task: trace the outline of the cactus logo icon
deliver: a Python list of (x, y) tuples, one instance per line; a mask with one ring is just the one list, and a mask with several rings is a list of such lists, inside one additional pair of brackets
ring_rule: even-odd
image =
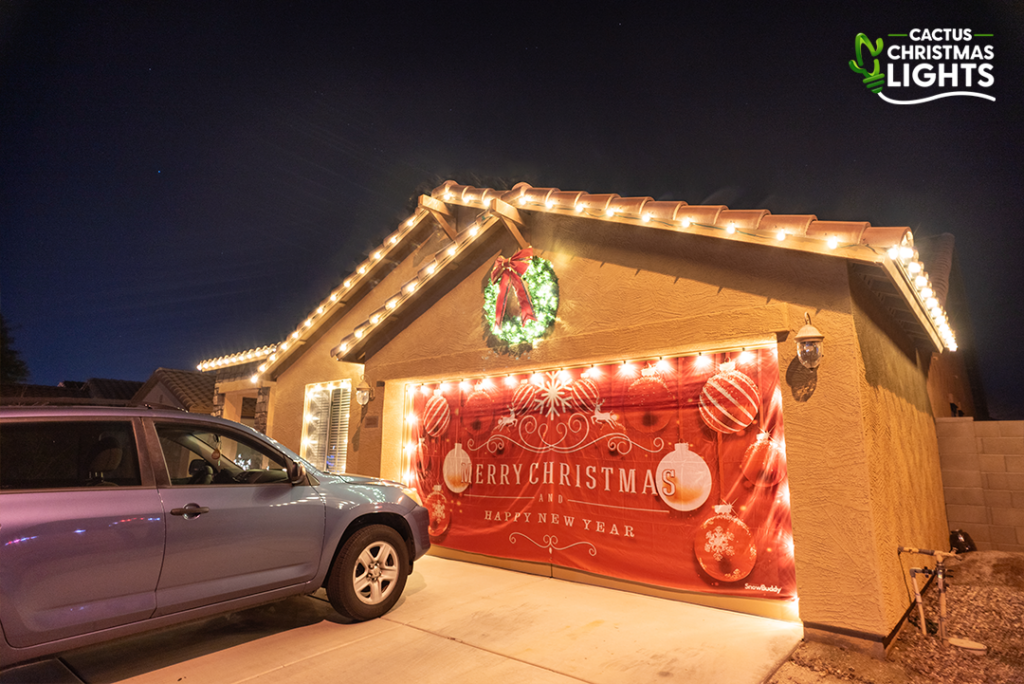
[[(850, 61), (849, 65), (852, 70), (864, 75), (863, 83), (872, 93), (880, 93), (885, 84), (885, 76), (881, 69), (878, 57), (883, 51), (883, 38), (878, 38), (874, 46), (865, 34), (861, 33), (856, 36), (855, 43), (855, 59)], [(865, 65), (869, 65), (873, 68), (869, 72)], [(865, 48), (868, 53), (867, 60), (864, 54)]]
[(887, 103), (897, 105), (916, 105), (950, 97), (973, 97), (995, 102), (996, 96), (989, 94), (995, 83), (993, 60), (996, 48), (990, 42), (994, 34), (975, 33), (970, 29), (933, 28), (929, 29), (914, 28), (907, 33), (889, 33), (890, 43), (887, 47), (882, 37), (873, 40), (863, 33), (857, 34), (854, 41), (854, 58), (848, 62), (850, 69), (861, 76), (865, 88)]

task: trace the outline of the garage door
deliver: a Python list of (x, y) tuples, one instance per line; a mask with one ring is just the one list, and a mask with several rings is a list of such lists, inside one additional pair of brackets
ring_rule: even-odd
[(537, 370), (529, 373), (451, 379), (445, 382), (408, 386), (406, 459), (430, 515), (431, 542), (444, 548), (551, 565), (655, 586), (714, 594), (786, 600), (796, 595), (777, 349), (769, 347)]

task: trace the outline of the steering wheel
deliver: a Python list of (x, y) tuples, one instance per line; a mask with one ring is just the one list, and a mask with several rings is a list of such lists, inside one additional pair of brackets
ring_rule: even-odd
[(202, 460), (196, 460), (190, 461), (189, 468), (190, 477), (187, 483), (189, 485), (202, 485), (212, 483), (214, 476), (214, 471), (212, 466), (208, 463)]

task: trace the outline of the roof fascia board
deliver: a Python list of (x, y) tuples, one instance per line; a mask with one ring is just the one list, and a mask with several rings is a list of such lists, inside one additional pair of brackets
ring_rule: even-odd
[(262, 374), (269, 380), (278, 379), (310, 346), (347, 315), (349, 311), (374, 289), (376, 281), (382, 280), (391, 263), (402, 260), (415, 249), (415, 241), (430, 229), (433, 213), (419, 210), (411, 219), (406, 221), (394, 232), (385, 239), (381, 247), (374, 251), (310, 316), (278, 346), (277, 352), (269, 356), (270, 360)]
[(355, 363), (364, 363), (363, 353), (379, 333), (389, 330), (404, 319), (403, 314), (459, 269), (473, 251), (473, 247), (481, 242), (502, 220), (493, 213), (489, 212), (480, 215), (478, 220), (457, 236), (456, 241), (440, 250), (420, 268), (415, 277), (403, 284), (399, 291), (387, 298), (384, 306), (372, 313), (368, 319), (355, 325), (351, 333), (345, 336), (331, 352), (337, 360)]

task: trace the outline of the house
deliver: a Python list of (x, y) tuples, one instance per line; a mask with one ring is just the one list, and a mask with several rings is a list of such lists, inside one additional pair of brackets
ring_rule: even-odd
[(7, 405), (41, 405), (54, 403), (123, 406), (130, 404), (134, 395), (142, 386), (143, 382), (102, 378), (90, 378), (85, 381), (63, 381), (55, 386), (16, 383), (4, 384), (0, 390), (0, 403)]
[[(215, 393), (215, 377), (200, 372), (162, 368), (158, 368), (134, 395), (131, 402), (135, 405), (156, 405), (173, 407), (194, 413), (212, 414), (214, 409), (212, 400)], [(250, 401), (251, 410), (246, 412), (240, 411), (238, 421), (252, 425), (254, 414), (254, 401)]]
[[(216, 403), (225, 417), (238, 419), (245, 399), (257, 401), (256, 426), (326, 470), (389, 477), (414, 486), (430, 511), (434, 553), (801, 622), (810, 637), (844, 640), (880, 655), (891, 641), (911, 606), (904, 579), (915, 559), (896, 552), (899, 545), (946, 549), (948, 532), (936, 438), (935, 417), (974, 410), (964, 355), (957, 347), (958, 311), (945, 311), (951, 259), (922, 263), (910, 229), (792, 215), (517, 185), (507, 192), (447, 182), (420, 199), (419, 207), (282, 342), (202, 362), (199, 370), (218, 373)], [(938, 244), (932, 253), (948, 256), (952, 244)]]

